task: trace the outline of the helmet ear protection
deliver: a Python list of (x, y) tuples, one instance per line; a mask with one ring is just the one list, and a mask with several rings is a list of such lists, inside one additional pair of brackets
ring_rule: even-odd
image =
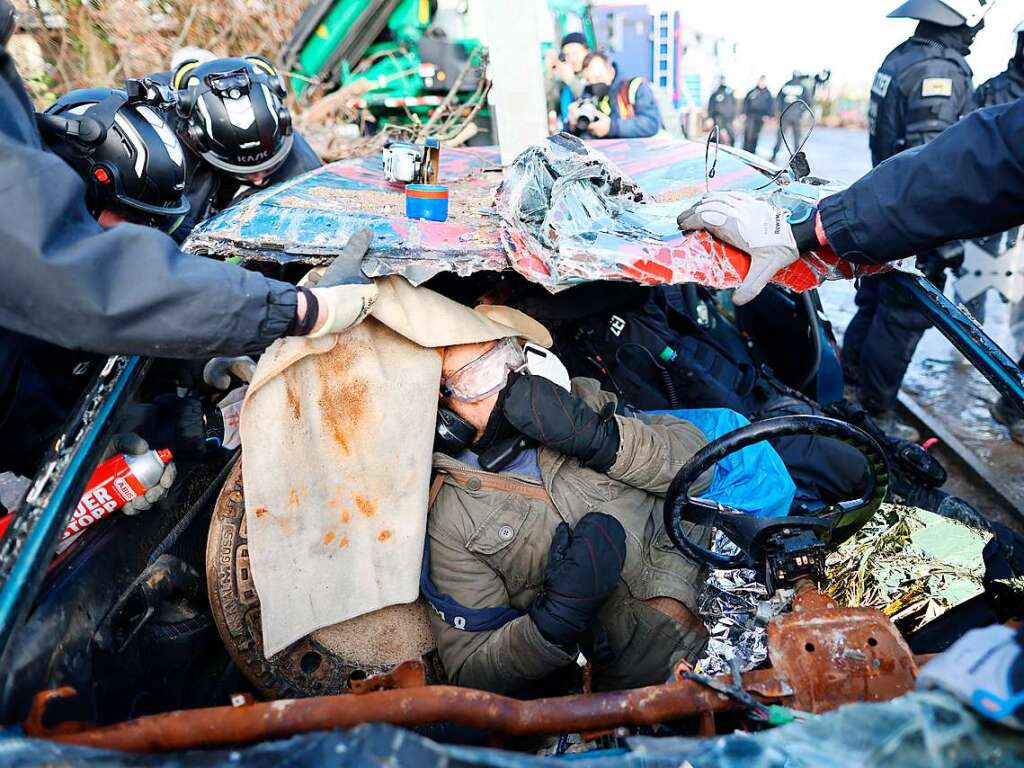
[(269, 76), (270, 84), (277, 96), (283, 100), (287, 95), (284, 79), (278, 72), (268, 59), (259, 55), (252, 54), (242, 57), (256, 68)]
[(200, 83), (196, 81), (190, 83), (183, 89), (183, 85), (187, 80), (189, 74), (201, 63), (195, 59), (190, 59), (181, 63), (172, 75), (171, 82), (171, 88), (176, 94), (175, 110), (179, 118), (178, 132), (186, 142), (200, 152), (205, 151), (207, 142), (205, 132), (200, 126), (188, 120), (194, 111), (198, 100)]
[(292, 118), (289, 110), (282, 104), (277, 111), (278, 122), (281, 128), (282, 134), (286, 136), (291, 134), (293, 129), (292, 124)]
[(176, 103), (176, 110), (179, 115), (186, 118), (192, 115), (196, 103), (199, 83), (193, 83), (183, 90), (183, 85), (187, 78), (188, 74), (196, 68), (200, 62), (195, 59), (190, 59), (181, 63), (171, 77), (171, 89), (177, 94)]

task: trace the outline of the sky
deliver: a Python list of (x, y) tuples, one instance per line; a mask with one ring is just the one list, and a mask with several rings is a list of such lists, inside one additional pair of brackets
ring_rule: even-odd
[[(710, 0), (676, 0), (666, 4), (675, 6), (682, 12), (684, 23), (689, 20), (708, 34), (730, 38), (739, 46), (742, 68), (767, 73), (771, 87), (776, 88), (788, 79), (793, 69), (815, 72), (825, 68), (832, 68), (834, 86), (867, 92), (875, 71), (890, 50), (912, 34), (916, 21), (903, 19), (887, 19), (886, 15), (900, 5), (900, 0)], [(986, 17), (986, 26), (976, 40), (969, 58), (978, 84), (1004, 69), (1012, 51), (1013, 28), (1024, 18), (1024, 0), (997, 0), (997, 4)], [(738, 89), (746, 89), (749, 84), (732, 83)]]

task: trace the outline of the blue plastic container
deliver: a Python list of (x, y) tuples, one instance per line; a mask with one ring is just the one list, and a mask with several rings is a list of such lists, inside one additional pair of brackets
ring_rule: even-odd
[(409, 219), (422, 219), (440, 222), (446, 221), (448, 217), (449, 201), (449, 188), (445, 185), (415, 184), (407, 184), (406, 189), (406, 214)]

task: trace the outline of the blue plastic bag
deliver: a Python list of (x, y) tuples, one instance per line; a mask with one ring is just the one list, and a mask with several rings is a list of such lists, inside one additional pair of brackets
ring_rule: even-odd
[[(768, 442), (761, 442), (742, 449), (724, 458), (716, 465), (711, 487), (700, 496), (758, 517), (787, 517), (796, 492), (796, 487), (779, 455)], [(724, 408), (647, 411), (652, 414), (667, 414), (691, 423), (703, 432), (709, 442), (750, 423), (743, 415)]]

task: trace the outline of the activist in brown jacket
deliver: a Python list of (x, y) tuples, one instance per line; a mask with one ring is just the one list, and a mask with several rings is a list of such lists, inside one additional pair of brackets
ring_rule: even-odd
[[(628, 688), (664, 682), (677, 658), (696, 661), (707, 643), (707, 632), (693, 611), (705, 575), (700, 566), (674, 548), (662, 524), (663, 495), (680, 467), (707, 442), (702, 432), (689, 423), (668, 415), (630, 414), (592, 379), (573, 379), (571, 393), (545, 387), (543, 378), (513, 375), (499, 397), (488, 400), (477, 422), (491, 430), (507, 389), (534, 387), (529, 397), (558, 400), (557, 413), (592, 415), (608, 436), (608, 450), (586, 435), (594, 450), (583, 451), (570, 442), (587, 430), (575, 423), (564, 437), (554, 437), (528, 422), (545, 401), (530, 402), (518, 412), (508, 403), (503, 408), (518, 431), (537, 438), (538, 447), (525, 452), (500, 474), (482, 470), (472, 450), (455, 457), (435, 453), (435, 489), (429, 519), (425, 594), (435, 608), (431, 623), (448, 678), (456, 684), (503, 693), (517, 692), (576, 661), (580, 651), (594, 663), (594, 687), (599, 690)], [(574, 643), (537, 607), (560, 597), (570, 613), (576, 605), (552, 580), (552, 552), (565, 559), (553, 565), (561, 568), (574, 557), (566, 545), (594, 521), (608, 523), (587, 544), (595, 559), (582, 567), (594, 569), (593, 578), (608, 585), (594, 609), (597, 621)], [(691, 537), (707, 546), (708, 532), (693, 527)], [(692, 488), (703, 492), (710, 480), (706, 475)], [(607, 559), (624, 542), (622, 556)], [(589, 455), (606, 451), (606, 460)]]

